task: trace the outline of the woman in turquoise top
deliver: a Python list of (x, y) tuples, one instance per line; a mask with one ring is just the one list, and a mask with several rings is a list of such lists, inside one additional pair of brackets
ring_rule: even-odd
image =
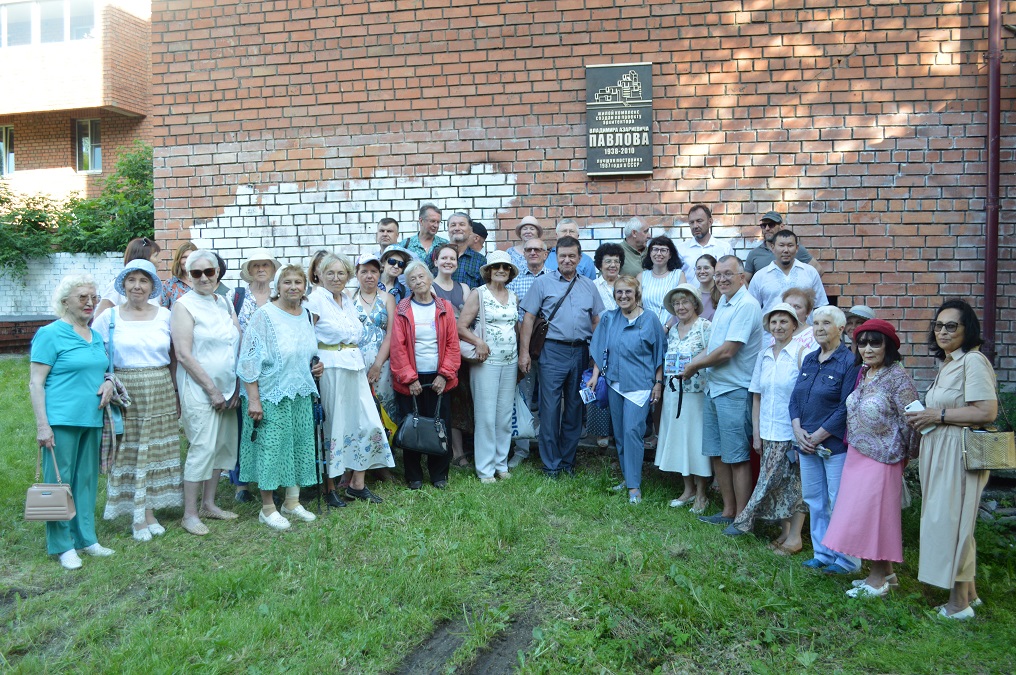
[(110, 556), (113, 551), (98, 544), (95, 529), (95, 514), (100, 444), (103, 422), (103, 409), (111, 399), (114, 386), (103, 378), (109, 364), (102, 338), (88, 325), (100, 300), (92, 276), (80, 274), (64, 277), (54, 294), (53, 309), (59, 320), (39, 329), (32, 342), (29, 389), (37, 426), (37, 440), (43, 456), (43, 473), (45, 482), (56, 482), (57, 469), (62, 481), (70, 485), (75, 502), (76, 516), (68, 521), (51, 521), (46, 523), (47, 552), (59, 555), (61, 565), (68, 570), (81, 568), (78, 548), (93, 556)]

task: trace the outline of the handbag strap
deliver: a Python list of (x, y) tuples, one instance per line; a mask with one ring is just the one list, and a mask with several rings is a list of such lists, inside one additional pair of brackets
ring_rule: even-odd
[(553, 320), (564, 301), (569, 295), (579, 276), (578, 272), (576, 271), (575, 275), (569, 284), (565, 294), (561, 298), (555, 305), (547, 320), (548, 325)]
[[(1010, 430), (1016, 431), (1016, 427), (1014, 427), (1010, 421), (1006, 412), (1002, 399), (997, 399), (997, 406), (998, 412), (1006, 422)], [(988, 362), (989, 368), (993, 368), (990, 362), (984, 354), (978, 350), (965, 353), (963, 357), (963, 381), (965, 387), (966, 379), (966, 359), (970, 354), (977, 353)], [(938, 378), (938, 374), (936, 374), (935, 382), (932, 385), (937, 384)], [(983, 425), (976, 428), (984, 428), (987, 426), (994, 426), (992, 425)], [(964, 402), (966, 403), (965, 397)]]
[(483, 293), (485, 286), (481, 286), (476, 290), (478, 291), (479, 307), (479, 325), (480, 331), (479, 335), (481, 340), (486, 344), (486, 321), (484, 297)]
[(107, 372), (112, 374), (114, 370), (113, 365), (115, 348), (114, 345), (114, 337), (115, 321), (117, 308), (115, 307), (110, 308), (109, 335), (109, 362)]
[[(41, 475), (42, 446), (39, 446), (39, 451), (37, 457), (37, 465), (36, 469), (35, 482), (39, 482)], [(49, 450), (53, 460), (53, 465), (56, 475), (57, 483), (62, 485), (62, 481), (56, 461), (54, 449), (50, 446)]]

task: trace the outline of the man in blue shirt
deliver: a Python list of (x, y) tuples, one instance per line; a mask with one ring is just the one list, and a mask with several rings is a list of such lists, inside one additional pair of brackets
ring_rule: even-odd
[[(486, 256), (474, 250), (469, 246), (472, 234), (471, 220), (467, 214), (462, 212), (455, 212), (448, 218), (448, 231), (451, 244), (456, 247), (458, 254), (458, 267), (452, 277), (454, 281), (464, 283), (471, 289), (479, 287), (484, 283), (479, 269), (486, 264)], [(431, 259), (429, 263), (432, 273), (436, 274), (436, 267)]]
[[(558, 241), (565, 237), (571, 237), (578, 240), (579, 236), (578, 222), (573, 219), (567, 218), (560, 221), (555, 229)], [(594, 262), (587, 254), (581, 254), (577, 268), (578, 273), (592, 280), (596, 279), (597, 273)], [(545, 268), (549, 271), (558, 270), (558, 264), (556, 252), (557, 245), (549, 250)]]
[[(522, 373), (527, 374), (532, 366), (529, 348), (537, 314), (542, 314), (550, 322), (546, 340), (538, 362), (540, 428), (539, 433), (540, 453), (546, 475), (556, 478), (562, 471), (569, 475), (574, 472), (575, 458), (583, 424), (583, 404), (580, 396), (581, 374), (589, 361), (588, 344), (603, 311), (602, 300), (594, 283), (577, 272), (582, 247), (576, 238), (565, 236), (557, 241), (557, 269), (537, 278), (521, 303), (525, 316), (520, 334), (519, 367)], [(558, 310), (550, 321), (556, 306)]]
[(400, 244), (405, 248), (417, 259), (429, 262), (429, 256), (434, 247), (449, 241), (437, 235), (441, 222), (441, 210), (435, 205), (431, 203), (425, 203), (419, 208), (419, 233), (406, 239)]
[(703, 454), (711, 457), (723, 501), (722, 513), (700, 517), (704, 522), (729, 525), (745, 506), (752, 492), (751, 472), (749, 460), (751, 432), (751, 398), (748, 391), (757, 357), (762, 348), (763, 332), (761, 306), (748, 292), (744, 279), (744, 266), (736, 256), (729, 255), (721, 257), (714, 270), (714, 281), (722, 296), (713, 317), (711, 337), (707, 348), (686, 365), (683, 376), (686, 380), (700, 370), (707, 369), (709, 386), (703, 418)]

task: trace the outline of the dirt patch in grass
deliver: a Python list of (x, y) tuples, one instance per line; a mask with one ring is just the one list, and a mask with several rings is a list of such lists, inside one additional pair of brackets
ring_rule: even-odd
[(511, 625), (493, 638), (486, 648), (479, 654), (473, 666), (466, 671), (470, 675), (509, 675), (517, 670), (519, 663), (518, 652), (525, 653), (533, 640), (533, 629), (540, 624), (540, 614), (534, 605), (524, 613), (512, 620)]
[(467, 628), (461, 621), (442, 624), (429, 639), (413, 652), (407, 656), (401, 668), (397, 671), (398, 675), (418, 675), (446, 673), (448, 669), (447, 665), (451, 660), (457, 649), (463, 644)]

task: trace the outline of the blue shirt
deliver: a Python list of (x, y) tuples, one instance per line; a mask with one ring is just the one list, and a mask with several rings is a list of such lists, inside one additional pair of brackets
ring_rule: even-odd
[(476, 288), (484, 284), (480, 269), (481, 267), (487, 264), (486, 256), (472, 249), (467, 247), (464, 253), (458, 257), (458, 267), (456, 271), (452, 276), (453, 281), (464, 283), (471, 289)]
[(58, 320), (39, 329), (31, 342), (31, 362), (47, 365), (51, 368), (45, 383), (46, 411), (49, 426), (103, 427), (103, 411), (98, 407), (100, 399), (97, 393), (102, 384), (109, 362), (102, 337), (91, 328), (91, 343), (87, 342), (66, 321)]
[(799, 419), (802, 427), (809, 434), (821, 427), (832, 435), (822, 444), (836, 455), (847, 451), (843, 440), (846, 430), (846, 399), (854, 388), (860, 366), (855, 364), (855, 356), (849, 347), (843, 344), (824, 362), (820, 362), (818, 358), (821, 350), (815, 350), (805, 356), (789, 405), (790, 419)]
[[(582, 252), (577, 268), (578, 273), (590, 279), (595, 280), (597, 276), (597, 271), (593, 259), (586, 254)], [(558, 268), (558, 262), (556, 256), (556, 247), (549, 249), (547, 258), (545, 262), (545, 269), (549, 271), (556, 271)]]
[(590, 356), (599, 367), (608, 383), (621, 392), (644, 391), (653, 387), (656, 377), (656, 369), (662, 365), (667, 348), (667, 337), (657, 316), (651, 312), (644, 310), (632, 323), (623, 315), (620, 309), (605, 312), (593, 336), (590, 348)]
[(535, 316), (541, 312), (550, 321), (546, 339), (565, 341), (589, 340), (593, 333), (593, 317), (598, 317), (603, 311), (603, 304), (598, 290), (592, 281), (580, 275), (574, 276), (575, 284), (571, 291), (563, 301), (557, 313), (551, 321), (550, 316), (559, 300), (566, 294), (570, 281), (564, 279), (557, 270), (540, 275), (536, 280), (520, 304), (525, 311)]
[(728, 341), (741, 343), (739, 350), (730, 360), (721, 365), (708, 368), (709, 395), (713, 397), (741, 388), (749, 388), (758, 354), (762, 350), (763, 335), (761, 306), (749, 293), (747, 286), (742, 286), (729, 301), (722, 296), (712, 319), (712, 331), (706, 352), (710, 353)]

